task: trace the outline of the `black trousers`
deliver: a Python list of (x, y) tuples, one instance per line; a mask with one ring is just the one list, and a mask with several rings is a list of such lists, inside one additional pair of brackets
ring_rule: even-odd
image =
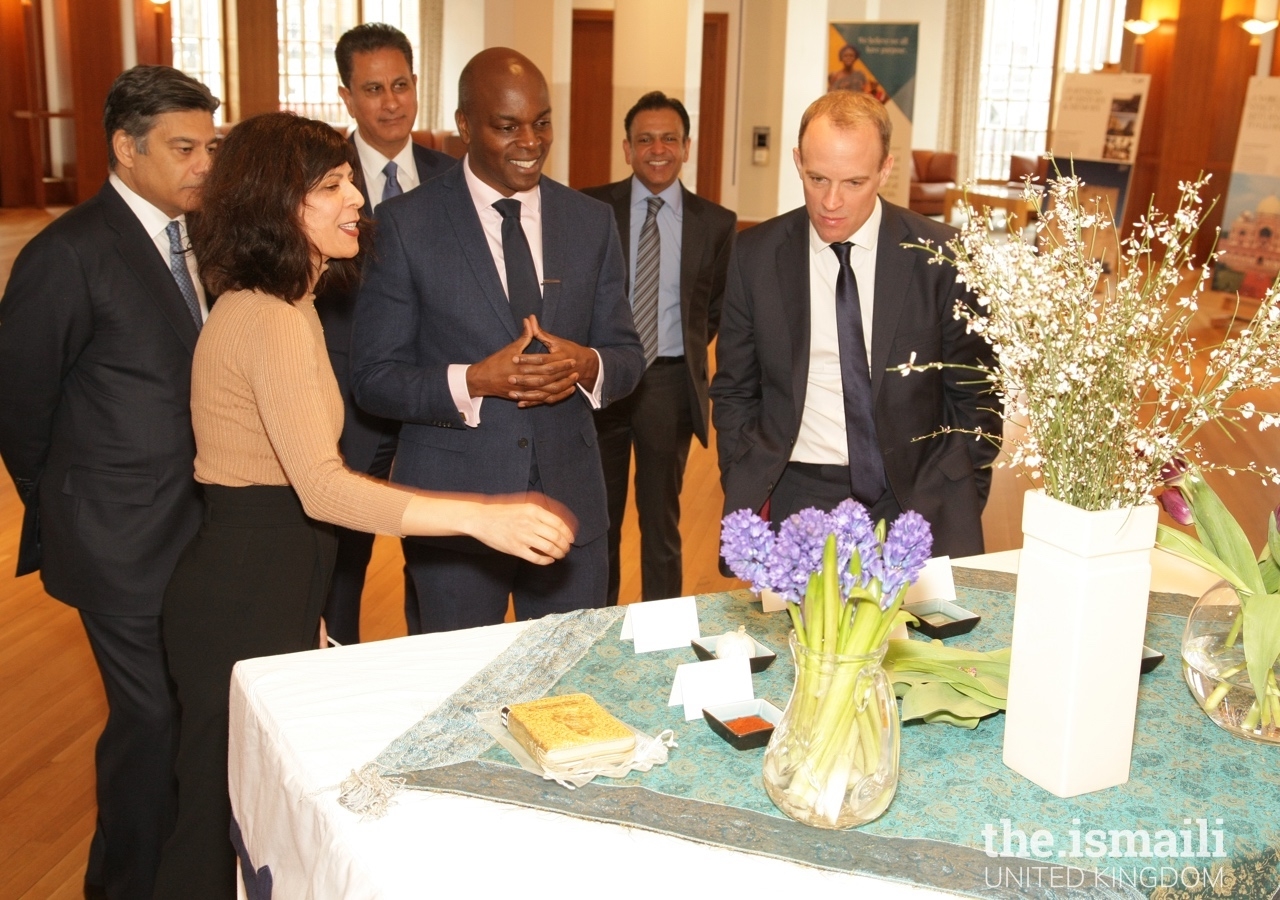
[(150, 898), (163, 846), (173, 827), (177, 801), (177, 788), (173, 772), (178, 726), (178, 706), (167, 670), (159, 616), (110, 616), (81, 611), (80, 615), (101, 675), (108, 704), (108, 718), (95, 750), (97, 821), (84, 882), (90, 889), (100, 889), (108, 898)]
[[(337, 556), (323, 613), (328, 634), (337, 642), (344, 645), (358, 643), (360, 639), (360, 615), (362, 594), (374, 542), (374, 534), (336, 526)], [(366, 473), (382, 480), (389, 477), (398, 441), (395, 435), (384, 435)]]
[(182, 554), (164, 599), (163, 628), (170, 670), (177, 689), (181, 715), (177, 761), (178, 811), (175, 831), (164, 848), (154, 896), (182, 900), (235, 897), (235, 855), (230, 837), (231, 812), (227, 786), (228, 702), (232, 666), (241, 659), (316, 648), (319, 620), (334, 562), (336, 541), (332, 526), (308, 519), (292, 488), (271, 486), (229, 487), (205, 485), (206, 513), (201, 529)]
[[(790, 462), (770, 497), (770, 521), (779, 526), (786, 518), (801, 510), (811, 506), (829, 512), (852, 495), (848, 467), (838, 465), (827, 465)], [(883, 519), (890, 525), (902, 513), (891, 488), (887, 488), (878, 501), (866, 508), (873, 522)]]
[(610, 522), (608, 533), (608, 605), (617, 605), (619, 589), (621, 532), (630, 483), (630, 465), (633, 446), (635, 455), (635, 491), (641, 541), (641, 577), (643, 601), (682, 596), (682, 546), (679, 528), (681, 490), (693, 432), (691, 387), (684, 357), (659, 358), (648, 368), (635, 392), (595, 413), (598, 440), (607, 493)]

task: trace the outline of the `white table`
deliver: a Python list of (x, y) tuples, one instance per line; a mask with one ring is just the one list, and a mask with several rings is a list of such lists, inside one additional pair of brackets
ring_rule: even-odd
[[(437, 706), (513, 641), (528, 623), (512, 624), (244, 661), (234, 668), (230, 700), (230, 787), (233, 810), (255, 865), (271, 867), (275, 898), (414, 898), (467, 881), (494, 879), (481, 896), (509, 890), (527, 895), (517, 884), (541, 884), (558, 896), (654, 897), (662, 894), (747, 889), (755, 896), (833, 889), (848, 897), (860, 886), (875, 898), (951, 897), (921, 888), (819, 870), (789, 862), (702, 845), (678, 838), (467, 797), (405, 790), (384, 819), (364, 822), (337, 804), (335, 785)], [(1156, 550), (1152, 590), (1199, 594), (1217, 578)], [(958, 566), (1016, 573), (1017, 551), (954, 561)]]

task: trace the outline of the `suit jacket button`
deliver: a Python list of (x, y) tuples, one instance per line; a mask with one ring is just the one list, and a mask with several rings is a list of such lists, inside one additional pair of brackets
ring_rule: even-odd
[(528, 444), (528, 440), (523, 437), (517, 440), (518, 447), (522, 449), (527, 448)]

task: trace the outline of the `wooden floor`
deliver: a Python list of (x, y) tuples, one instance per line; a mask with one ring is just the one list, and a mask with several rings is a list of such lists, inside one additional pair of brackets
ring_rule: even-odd
[[(36, 576), (13, 579), (22, 508), (8, 479), (0, 476), (0, 898), (79, 897), (94, 817), (93, 749), (107, 711), (98, 675), (76, 612), (45, 595)], [(722, 501), (713, 448), (693, 444), (682, 498), (685, 584), (687, 593), (711, 591), (739, 585), (720, 576), (716, 568), (718, 527)], [(378, 538), (364, 596), (362, 631), (368, 641), (404, 635), (400, 552), (394, 539)], [(1020, 547), (1020, 509), (1025, 482), (1006, 469), (997, 471), (983, 524), (988, 551)], [(1214, 479), (1226, 502), (1242, 521), (1257, 546), (1264, 537), (1266, 512), (1280, 502), (1280, 489), (1261, 489), (1255, 479)], [(23, 244), (52, 218), (42, 211), (0, 210), (0, 284), (6, 283), (13, 258)], [(1211, 458), (1280, 465), (1280, 450), (1272, 438), (1246, 432), (1234, 446), (1215, 431), (1203, 437)], [(624, 523), (621, 597), (624, 603), (639, 599), (638, 538), (633, 504)], [(1254, 398), (1261, 408), (1280, 408), (1280, 396), (1269, 398)]]

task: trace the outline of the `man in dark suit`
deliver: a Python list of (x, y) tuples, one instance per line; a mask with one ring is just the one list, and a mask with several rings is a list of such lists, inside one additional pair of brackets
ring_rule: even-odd
[(707, 347), (716, 334), (737, 215), (688, 191), (678, 179), (682, 164), (688, 160), (690, 119), (681, 101), (653, 91), (640, 99), (625, 116), (624, 154), (634, 177), (583, 192), (612, 205), (627, 263), (633, 316), (644, 346), (648, 368), (633, 394), (595, 413), (609, 505), (609, 606), (618, 603), (621, 530), (629, 487), (632, 446), (636, 457), (636, 500), (641, 538), (642, 599), (647, 600), (679, 596), (683, 593), (680, 518), (680, 493), (692, 435), (707, 446), (709, 417)]
[[(417, 111), (417, 81), (412, 69), (412, 48), (404, 34), (392, 26), (369, 22), (347, 31), (336, 44), (335, 57), (342, 85), (338, 90), (357, 127), (351, 136), (359, 154), (362, 176), (357, 180), (365, 200), (365, 212), (371, 216), (382, 201), (408, 191), (451, 167), (457, 161), (448, 155), (417, 145), (410, 138)], [(399, 423), (365, 413), (354, 404), (349, 384), (351, 328), (355, 302), (355, 291), (329, 290), (317, 298), (317, 311), (324, 326), (327, 349), (347, 409), (340, 447), (348, 468), (387, 479), (395, 453)], [(358, 643), (361, 596), (374, 539), (372, 534), (338, 527), (338, 552), (324, 613), (328, 634), (341, 644)], [(406, 614), (410, 619), (417, 614), (417, 605), (406, 582)]]
[(837, 90), (815, 101), (804, 114), (794, 159), (804, 186), (805, 207), (779, 216), (740, 235), (730, 268), (717, 352), (717, 372), (711, 388), (726, 512), (765, 507), (775, 523), (808, 506), (830, 509), (850, 495), (865, 505), (874, 519), (894, 519), (901, 510), (914, 509), (931, 522), (935, 554), (965, 555), (983, 552), (981, 515), (989, 489), (995, 443), (956, 431), (1000, 435), (995, 402), (968, 370), (947, 368), (902, 376), (886, 370), (907, 362), (967, 365), (993, 361), (989, 346), (952, 315), (957, 300), (968, 301), (950, 266), (931, 265), (925, 252), (901, 245), (947, 241), (955, 231), (878, 198), (893, 163), (888, 151), (891, 126), (883, 105), (869, 95)]
[(491, 48), (471, 59), (460, 76), (457, 126), (468, 151), (461, 164), (402, 198), (389, 200), (379, 209), (377, 242), (358, 299), (353, 344), (353, 390), (362, 409), (403, 422), (393, 481), (434, 490), (508, 494), (537, 489), (565, 506), (578, 522), (574, 547), (564, 560), (540, 567), (485, 550), (475, 540), (406, 540), (406, 559), (417, 590), (423, 632), (449, 630), (501, 622), (512, 593), (520, 619), (605, 604), (607, 509), (591, 410), (632, 392), (643, 371), (643, 354), (624, 293), (622, 255), (608, 207), (540, 175), (552, 140), (550, 97), (543, 76), (528, 59), (507, 48)]
[(103, 680), (109, 712), (96, 752), (98, 819), (86, 874), (86, 896), (150, 897), (161, 847), (172, 827), (176, 798), (172, 767), (178, 723), (160, 631), (161, 599), (179, 554), (200, 525), (202, 503), (193, 476), (194, 446), (189, 407), (191, 358), (207, 305), (185, 238), (185, 214), (195, 208), (216, 140), (212, 114), (219, 104), (204, 85), (168, 67), (134, 67), (115, 79), (104, 112), (111, 176), (97, 195), (50, 224), (19, 253), (0, 307), (0, 451), (26, 508), (17, 575), (40, 571), (46, 592), (79, 610)]

